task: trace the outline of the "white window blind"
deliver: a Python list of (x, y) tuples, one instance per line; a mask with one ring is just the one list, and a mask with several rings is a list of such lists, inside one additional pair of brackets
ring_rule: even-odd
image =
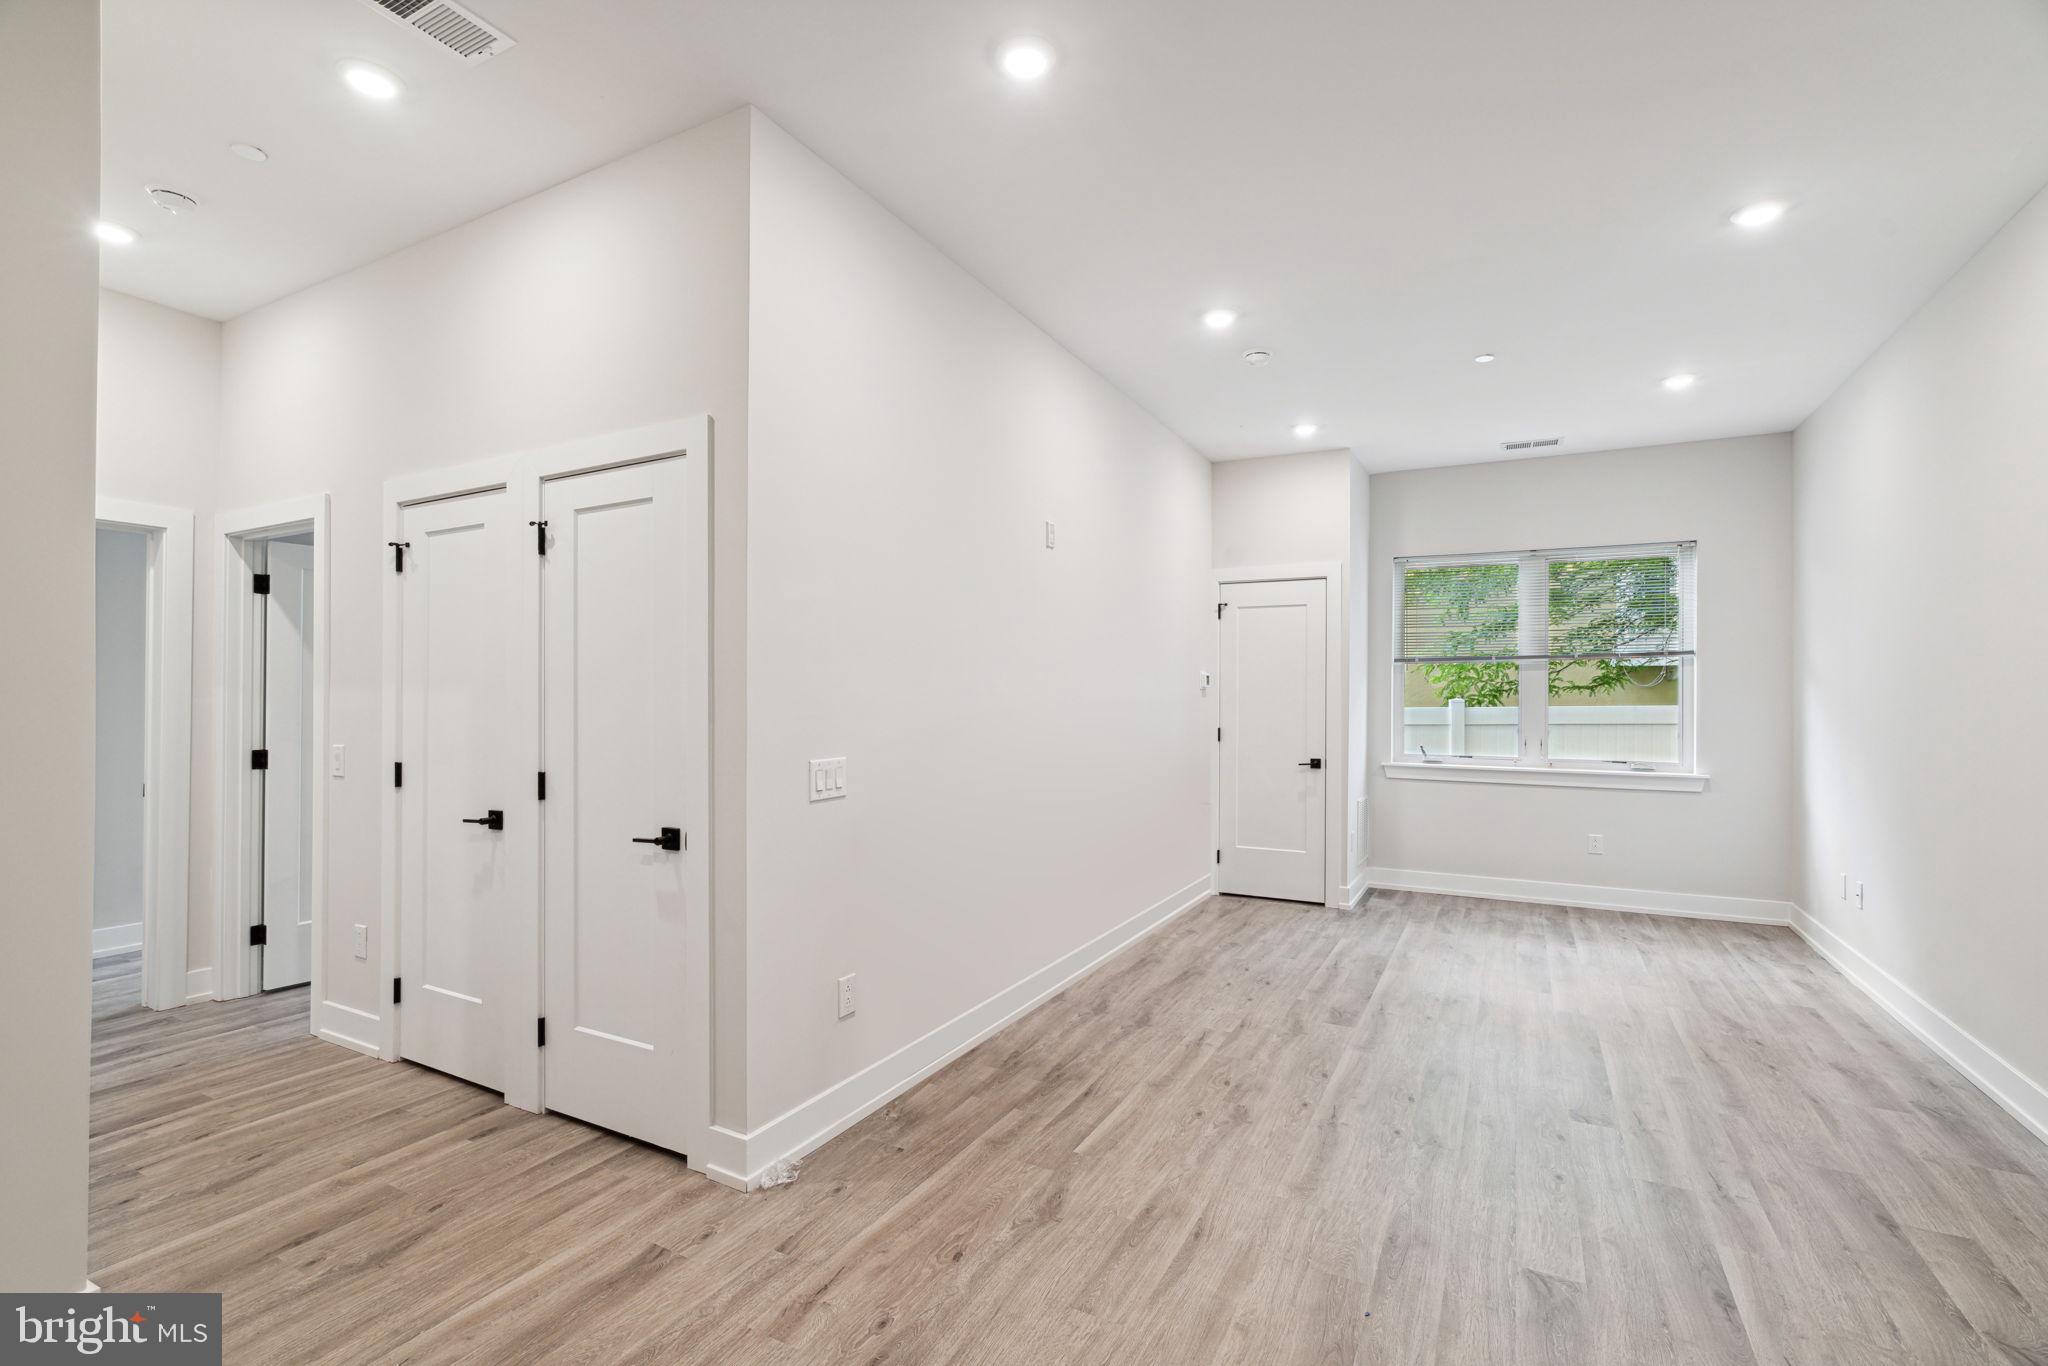
[(1692, 541), (1458, 557), (1408, 557), (1395, 561), (1400, 578), (1399, 664), (1468, 663), (1495, 661), (1580, 661), (1683, 658), (1695, 654), (1695, 546)]

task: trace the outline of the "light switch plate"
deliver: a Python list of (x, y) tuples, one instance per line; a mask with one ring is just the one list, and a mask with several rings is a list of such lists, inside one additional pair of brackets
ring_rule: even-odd
[(367, 926), (363, 924), (354, 924), (353, 929), (353, 949), (354, 957), (359, 960), (367, 960)]
[(334, 778), (343, 778), (345, 771), (345, 747), (340, 744), (333, 744), (330, 749), (330, 776)]
[(846, 794), (846, 759), (842, 757), (810, 760), (809, 801), (816, 802), (843, 798)]

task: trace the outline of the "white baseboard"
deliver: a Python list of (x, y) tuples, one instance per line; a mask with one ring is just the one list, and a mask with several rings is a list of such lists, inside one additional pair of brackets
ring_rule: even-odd
[(213, 999), (213, 970), (210, 966), (189, 970), (186, 977), (186, 1002)]
[(94, 928), (92, 932), (92, 955), (95, 959), (141, 949), (143, 942), (143, 923), (138, 921), (134, 923)]
[(1212, 871), (884, 1058), (780, 1116), (744, 1134), (717, 1127), (714, 1136), (740, 1155), (737, 1168), (709, 1161), (701, 1169), (714, 1180), (739, 1190), (759, 1190), (782, 1163), (794, 1162), (847, 1129), (1057, 993), (1117, 953), (1211, 895)]
[(1373, 867), (1366, 869), (1365, 880), (1370, 887), (1584, 908), (1773, 925), (1790, 925), (1793, 908), (1790, 902), (1690, 893), (1646, 890)]
[(325, 1041), (377, 1058), (382, 1058), (382, 1044), (374, 1040), (382, 1034), (381, 1016), (330, 1000), (322, 1000), (315, 1010), (314, 1034)]
[(1793, 907), (1792, 926), (1811, 947), (1882, 1008), (2044, 1142), (2048, 1142), (2048, 1088), (2018, 1070), (1942, 1012), (1839, 935), (1800, 908)]
[(1330, 909), (1355, 909), (1370, 889), (1369, 868), (1360, 868), (1339, 892), (1338, 897), (1330, 902)]

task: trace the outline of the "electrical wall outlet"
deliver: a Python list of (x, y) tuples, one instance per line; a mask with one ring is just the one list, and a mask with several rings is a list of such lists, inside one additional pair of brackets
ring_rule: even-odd
[(1587, 839), (1587, 854), (1592, 855), (1604, 855), (1604, 836), (1599, 834), (1588, 834)]
[(353, 929), (353, 949), (354, 957), (359, 960), (366, 960), (368, 948), (367, 935), (367, 926), (363, 924), (354, 924)]
[(855, 974), (848, 974), (837, 979), (837, 1018), (844, 1019), (855, 1013)]
[(1865, 888), (1862, 880), (1854, 883), (1854, 905), (1856, 909), (1861, 910), (1865, 908)]
[(810, 762), (809, 801), (814, 802), (843, 798), (846, 794), (846, 758), (840, 757), (827, 759), (815, 759)]

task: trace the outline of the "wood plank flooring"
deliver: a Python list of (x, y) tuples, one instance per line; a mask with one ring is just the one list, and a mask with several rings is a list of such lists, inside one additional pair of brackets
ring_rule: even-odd
[(557, 1117), (527, 1115), (447, 1076), (352, 1055), (306, 1036), (304, 990), (157, 1014), (114, 1008), (95, 1024), (93, 1277), (108, 1290), (222, 1290), (229, 1362), (1206, 1363), (1828, 1363), (1852, 1366), (2048, 1362), (2048, 1150), (1847, 985), (1787, 930), (1383, 893), (1352, 913), (1222, 898), (1205, 903), (812, 1156), (794, 1185), (744, 1197), (686, 1172), (672, 1157)]

